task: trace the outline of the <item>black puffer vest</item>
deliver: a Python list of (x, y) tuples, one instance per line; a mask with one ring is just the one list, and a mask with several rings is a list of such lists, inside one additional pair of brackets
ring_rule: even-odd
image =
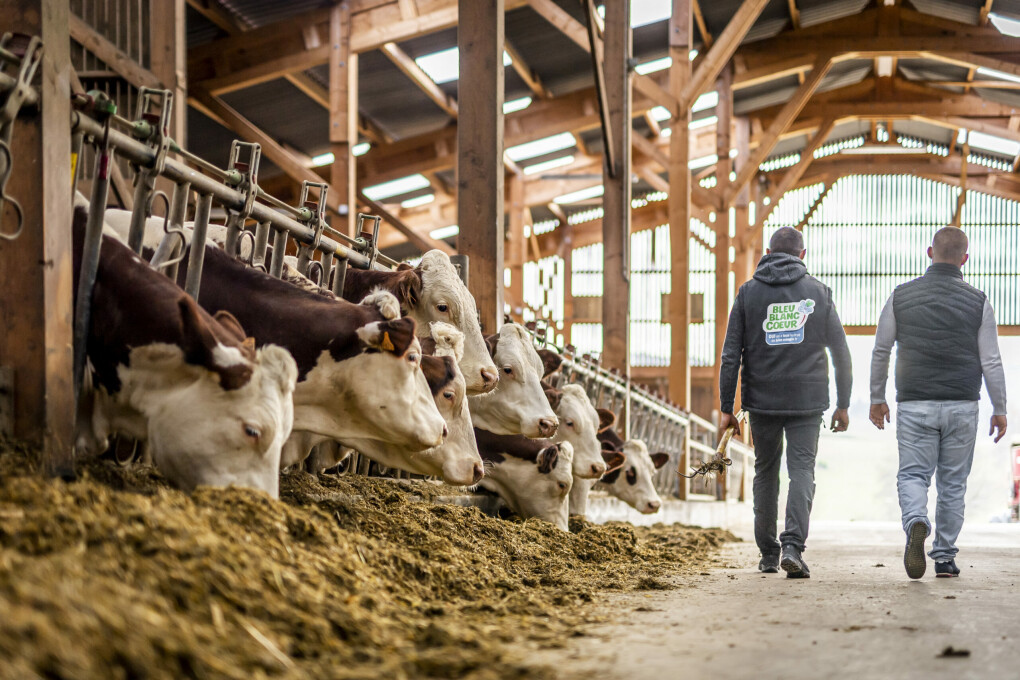
[(978, 401), (982, 376), (978, 344), (978, 335), (984, 311), (985, 294), (963, 281), (961, 268), (948, 264), (936, 263), (931, 265), (923, 276), (896, 288), (893, 299), (896, 328), (897, 353), (896, 370), (897, 401)]

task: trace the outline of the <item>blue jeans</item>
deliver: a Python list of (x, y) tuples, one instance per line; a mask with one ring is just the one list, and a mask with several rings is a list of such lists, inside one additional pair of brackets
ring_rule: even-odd
[(911, 525), (920, 520), (931, 531), (927, 510), (927, 499), (931, 478), (935, 474), (937, 493), (934, 546), (929, 555), (935, 562), (952, 560), (958, 552), (955, 543), (964, 523), (964, 500), (967, 481), (971, 468), (978, 424), (978, 401), (911, 401), (897, 404), (896, 420), (899, 460), (897, 486), (904, 530), (908, 532)]

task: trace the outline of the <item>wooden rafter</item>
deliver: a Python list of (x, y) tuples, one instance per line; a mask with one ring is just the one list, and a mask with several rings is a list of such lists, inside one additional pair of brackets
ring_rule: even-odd
[(979, 12), (979, 24), (983, 26), (988, 24), (989, 20), (989, 15), (991, 11), (993, 4), (994, 0), (985, 0), (985, 1)]
[(162, 84), (157, 76), (124, 53), (111, 42), (74, 14), (70, 13), (69, 18), (70, 37), (94, 54), (111, 69), (133, 86), (140, 87), (161, 88)]
[(456, 118), (458, 114), (457, 102), (449, 96), (428, 76), (415, 60), (394, 43), (390, 42), (382, 46), (381, 51), (429, 97), (433, 102), (452, 117)]
[(794, 29), (800, 29), (800, 13), (795, 0), (787, 0), (788, 10), (791, 19), (791, 23)]
[(706, 49), (711, 48), (714, 41), (713, 37), (707, 26), (698, 0), (691, 0), (691, 5), (692, 13)]
[(517, 50), (509, 40), (505, 40), (504, 45), (504, 49), (511, 61), (511, 65), (535, 96), (541, 98), (550, 98), (551, 95), (542, 83), (540, 78), (536, 72), (528, 65)]

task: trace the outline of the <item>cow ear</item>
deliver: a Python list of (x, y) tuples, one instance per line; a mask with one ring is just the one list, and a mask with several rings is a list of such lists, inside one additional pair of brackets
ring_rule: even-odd
[(407, 316), (394, 320), (370, 323), (357, 329), (357, 335), (364, 344), (371, 349), (392, 354), (399, 357), (404, 355), (415, 340), (415, 321)]
[(414, 270), (413, 266), (405, 262), (401, 262), (397, 267), (396, 271)]
[(614, 451), (607, 451), (603, 450), (601, 453), (603, 459), (607, 466), (607, 468), (604, 474), (610, 473), (623, 467), (626, 461), (626, 456), (621, 452), (613, 450)]
[(558, 409), (563, 395), (562, 391), (551, 388), (545, 389), (545, 394), (551, 408), (555, 411)]
[(559, 454), (559, 445), (555, 444), (541, 450), (538, 454), (536, 461), (538, 465), (538, 469), (540, 473), (547, 474), (551, 472), (556, 466)]
[[(191, 296), (183, 295), (177, 300), (182, 332), (181, 339), (186, 361), (193, 364), (203, 366), (219, 375), (221, 385), (227, 390), (239, 389), (250, 380), (252, 373), (252, 363), (236, 344), (225, 345), (217, 340), (212, 324), (219, 325), (218, 319), (203, 317), (201, 310)], [(233, 333), (235, 329), (220, 326), (218, 329), (221, 335), (226, 336)]]
[(559, 368), (563, 361), (563, 357), (557, 353), (544, 348), (542, 349), (538, 349), (537, 351), (543, 362), (543, 378), (547, 377)]
[(414, 269), (408, 269), (406, 270), (400, 270), (400, 274), (396, 294), (402, 306), (408, 309), (412, 309), (416, 307), (421, 299), (422, 289), (422, 282), (420, 270)]
[(616, 414), (612, 411), (602, 408), (596, 408), (599, 418), (599, 427), (598, 432), (600, 433), (605, 431), (614, 425), (616, 421)]
[(652, 454), (651, 457), (655, 469), (660, 469), (668, 463), (670, 457), (668, 453), (662, 452), (657, 452), (659, 453)]
[(500, 336), (497, 334), (493, 334), (491, 335), (485, 336), (484, 340), (490, 356), (494, 359), (496, 350)]

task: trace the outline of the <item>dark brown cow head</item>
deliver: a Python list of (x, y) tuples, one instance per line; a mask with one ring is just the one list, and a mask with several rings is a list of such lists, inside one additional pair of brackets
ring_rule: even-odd
[(226, 312), (220, 312), (212, 319), (200, 309), (190, 296), (182, 295), (177, 304), (180, 315), (181, 331), (181, 346), (188, 363), (204, 366), (218, 375), (225, 390), (234, 390), (244, 386), (251, 379), (255, 354), (254, 343), (246, 340), (243, 329), (234, 317)]
[(616, 414), (610, 410), (602, 408), (595, 409), (599, 416), (599, 425), (598, 432), (602, 433), (615, 425), (616, 419)]
[(537, 351), (543, 363), (543, 378), (546, 378), (560, 368), (564, 358), (554, 351), (542, 348)]

